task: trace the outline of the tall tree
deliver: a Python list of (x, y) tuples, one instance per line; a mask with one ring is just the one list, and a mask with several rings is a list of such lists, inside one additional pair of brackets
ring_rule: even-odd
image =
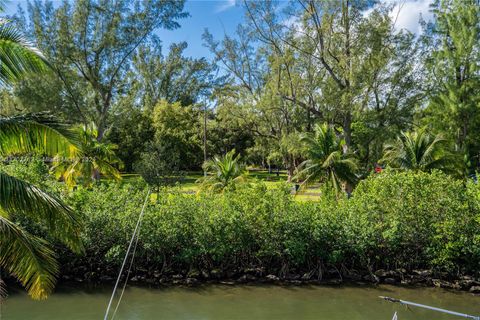
[(160, 100), (164, 100), (170, 103), (180, 102), (184, 107), (198, 102), (203, 97), (208, 97), (213, 89), (220, 83), (223, 77), (216, 77), (217, 65), (208, 62), (205, 58), (196, 58), (184, 57), (184, 51), (187, 47), (187, 43), (183, 42), (176, 44), (172, 44), (166, 56), (162, 52), (162, 48), (158, 40), (154, 40), (151, 45), (144, 45), (140, 47), (133, 60), (133, 65), (134, 69), (131, 74), (133, 92), (143, 108), (152, 109)]
[[(282, 94), (283, 98), (295, 102), (325, 120), (337, 123), (343, 128), (343, 132), (347, 146), (351, 146), (353, 116), (358, 104), (358, 97), (364, 87), (363, 70), (364, 63), (375, 53), (366, 39), (372, 31), (364, 27), (370, 16), (363, 13), (369, 8), (368, 2), (360, 0), (325, 1), (299, 0), (292, 2), (290, 9), (290, 17), (301, 17), (289, 25), (285, 25), (274, 13), (269, 2), (259, 3), (245, 2), (248, 15), (260, 40), (270, 44), (278, 54), (284, 55), (285, 48), (293, 49), (295, 57), (306, 59), (322, 79), (320, 83), (323, 103), (327, 102), (327, 109), (336, 111), (329, 115), (319, 108), (318, 100), (313, 95), (297, 94), (297, 90), (292, 87), (286, 92)], [(376, 29), (384, 26), (378, 25)]]
[[(398, 130), (409, 128), (412, 122), (414, 109), (419, 103), (421, 97), (419, 88), (419, 52), (412, 34), (396, 30), (391, 7), (374, 2), (357, 0), (325, 1), (294, 0), (283, 10), (275, 1), (245, 2), (246, 22), (235, 37), (225, 37), (222, 42), (214, 41), (211, 35), (207, 34), (203, 37), (219, 63), (228, 70), (235, 80), (232, 87), (242, 89), (226, 95), (234, 96), (242, 92), (242, 100), (236, 99), (238, 105), (251, 105), (252, 124), (248, 126), (257, 130), (263, 127), (262, 133), (256, 141), (265, 140), (265, 136), (271, 136), (270, 143), (261, 143), (274, 149), (264, 154), (281, 154), (283, 150), (294, 150), (276, 143), (303, 131), (311, 131), (315, 122), (329, 122), (345, 140), (345, 151), (351, 148), (358, 152), (365, 165), (380, 156), (382, 143), (395, 136)], [(292, 154), (286, 154), (285, 168), (294, 170), (297, 158)], [(264, 125), (259, 125), (259, 119), (263, 119)]]
[[(30, 23), (26, 23), (26, 27), (34, 36), (40, 48), (48, 58), (56, 74), (63, 83), (66, 92), (70, 97), (78, 113), (86, 124), (93, 120), (98, 129), (98, 141), (103, 138), (108, 125), (109, 113), (113, 104), (125, 90), (126, 73), (131, 69), (132, 59), (139, 46), (147, 42), (155, 31), (160, 28), (173, 29), (179, 27), (177, 20), (188, 15), (182, 11), (185, 1), (140, 0), (131, 1), (123, 0), (81, 0), (73, 2), (65, 1), (56, 8), (51, 1), (36, 0), (28, 3), (29, 19)], [(75, 97), (72, 89), (75, 85), (72, 81), (78, 81), (67, 76), (73, 72), (86, 84), (88, 89), (83, 96), (87, 96), (89, 100), (83, 101), (82, 97)]]
[(286, 74), (285, 61), (291, 61), (296, 57), (275, 55), (270, 46), (260, 44), (250, 30), (243, 26), (239, 26), (235, 37), (226, 37), (220, 42), (214, 40), (212, 35), (207, 32), (204, 35), (204, 40), (217, 59), (230, 73), (229, 84), (216, 91), (218, 119), (232, 123), (253, 135), (256, 141), (255, 146), (249, 150), (251, 158), (262, 158), (266, 160), (275, 154), (275, 158), (280, 158), (283, 165), (287, 168), (289, 181), (292, 177), (297, 163), (292, 142), (298, 131), (305, 127), (306, 115), (292, 101), (283, 100), (278, 94), (278, 86), (285, 86), (282, 78)]
[(478, 166), (480, 162), (480, 143), (477, 136), (480, 131), (480, 96), (477, 91), (480, 86), (480, 3), (476, 0), (440, 0), (435, 2), (433, 7), (434, 21), (427, 26), (425, 36), (425, 63), (430, 85), (429, 90), (430, 102), (424, 113), (426, 122), (439, 132), (445, 132), (448, 138), (456, 141), (458, 147), (465, 150), (469, 159)]

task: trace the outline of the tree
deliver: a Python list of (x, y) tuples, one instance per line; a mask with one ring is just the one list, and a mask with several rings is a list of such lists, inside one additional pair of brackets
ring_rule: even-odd
[(386, 163), (395, 168), (407, 170), (424, 171), (431, 171), (435, 169), (453, 172), (459, 168), (455, 166), (458, 163), (453, 154), (448, 151), (445, 146), (447, 141), (439, 135), (433, 136), (429, 135), (424, 129), (412, 132), (403, 132), (393, 144), (386, 145), (383, 158), (381, 161)]
[(183, 52), (187, 47), (187, 43), (183, 42), (176, 44), (172, 44), (167, 55), (162, 55), (162, 48), (159, 41), (155, 40), (151, 45), (142, 45), (133, 59), (133, 69), (131, 73), (131, 87), (134, 88), (133, 93), (135, 100), (140, 101), (140, 107), (150, 110), (162, 100), (172, 103), (178, 102), (183, 106), (193, 105), (198, 102), (201, 97), (206, 97), (210, 95), (212, 89), (220, 85), (224, 77), (216, 77), (217, 65), (208, 62), (205, 58), (196, 59), (183, 56)]
[[(271, 48), (258, 44), (246, 27), (239, 26), (237, 33), (237, 39), (227, 37), (221, 42), (214, 41), (212, 35), (207, 32), (203, 35), (207, 45), (214, 54), (218, 62), (223, 64), (233, 76), (229, 80), (229, 84), (220, 89), (216, 90), (214, 96), (217, 100), (217, 121), (227, 122), (219, 126), (228, 126), (248, 133), (255, 138), (255, 145), (246, 150), (247, 155), (253, 158), (262, 158), (264, 163), (273, 154), (280, 154), (281, 159), (288, 172), (288, 180), (290, 180), (296, 167), (296, 157), (290, 143), (298, 131), (305, 127), (306, 114), (290, 101), (282, 100), (277, 91), (278, 84), (286, 73), (285, 68), (283, 64), (285, 60), (294, 60), (293, 56), (283, 57), (273, 54)], [(233, 146), (242, 150), (241, 144)]]
[(299, 163), (293, 148), (286, 148), (284, 142), (291, 139), (297, 132), (311, 132), (316, 122), (326, 122), (338, 128), (337, 133), (342, 135), (346, 143), (345, 151), (355, 151), (365, 166), (381, 155), (383, 142), (395, 136), (399, 130), (408, 129), (413, 121), (413, 114), (421, 99), (419, 63), (419, 52), (414, 35), (404, 31), (396, 31), (394, 21), (391, 17), (393, 7), (363, 0), (323, 1), (293, 0), (286, 6), (273, 1), (243, 1), (246, 12), (246, 22), (240, 26), (235, 36), (227, 36), (221, 41), (215, 41), (209, 33), (204, 34), (204, 40), (216, 58), (232, 75), (229, 86), (217, 91), (219, 108), (228, 107), (228, 112), (243, 120), (243, 127), (253, 133), (255, 138), (254, 152), (266, 158), (280, 155), (290, 178)]
[(155, 107), (153, 111), (153, 127), (155, 131), (154, 143), (166, 146), (171, 150), (172, 154), (178, 154), (180, 158), (179, 169), (186, 169), (199, 168), (203, 160), (202, 146), (203, 142), (203, 127), (201, 114), (198, 106), (181, 106), (179, 102), (173, 103), (169, 103), (165, 101), (160, 101)]
[(296, 177), (298, 179), (303, 179), (302, 185), (307, 185), (312, 182), (319, 181), (325, 183), (334, 188), (337, 195), (344, 184), (348, 192), (348, 185), (352, 186), (357, 180), (355, 173), (357, 166), (356, 162), (352, 155), (344, 152), (345, 141), (337, 137), (332, 127), (327, 124), (320, 125), (316, 124), (314, 130), (314, 134), (307, 134), (303, 136), (301, 140), (304, 144), (305, 148), (306, 159), (299, 167), (299, 171)]
[(340, 126), (348, 148), (352, 147), (352, 127), (355, 115), (361, 110), (366, 108), (369, 100), (367, 97), (374, 87), (373, 83), (381, 71), (396, 56), (388, 53), (400, 38), (394, 36), (393, 20), (389, 17), (390, 9), (384, 6), (373, 7), (372, 2), (360, 0), (324, 1), (304, 0), (291, 1), (286, 14), (280, 16), (276, 13), (281, 11), (270, 2), (245, 2), (247, 17), (258, 39), (270, 46), (275, 54), (285, 57), (291, 55), (293, 59), (284, 63), (284, 76), (280, 78), (284, 85), (279, 87), (278, 93), (285, 100), (292, 102), (306, 111), (309, 116)]
[(196, 181), (201, 184), (201, 189), (216, 192), (222, 192), (228, 188), (232, 188), (237, 184), (245, 182), (246, 168), (240, 161), (240, 156), (235, 154), (235, 150), (231, 150), (223, 156), (216, 156), (212, 159), (204, 163), (204, 169), (208, 175)]
[[(70, 95), (66, 92), (62, 81), (58, 77), (53, 70), (48, 69), (40, 73), (29, 73), (14, 83), (9, 91), (12, 93), (12, 101), (15, 106), (16, 113), (28, 113), (51, 112), (59, 118), (72, 123), (80, 123), (84, 120), (81, 113), (80, 115), (75, 107), (75, 103), (87, 106), (89, 97), (85, 93), (89, 91), (88, 87), (77, 75), (72, 72), (64, 75), (72, 85), (69, 87)], [(71, 97), (75, 97), (75, 102)]]
[[(127, 74), (131, 67), (132, 58), (139, 46), (148, 41), (153, 33), (159, 28), (172, 29), (180, 27), (176, 20), (188, 16), (183, 11), (184, 1), (140, 0), (129, 1), (125, 0), (81, 0), (73, 2), (66, 1), (55, 8), (51, 2), (34, 1), (28, 5), (31, 23), (24, 25), (34, 36), (40, 48), (49, 60), (55, 72), (64, 85), (65, 91), (70, 97), (78, 114), (82, 117), (85, 125), (93, 121), (98, 129), (98, 141), (102, 140), (107, 129), (110, 111), (112, 106), (125, 89)], [(77, 80), (69, 77), (72, 72), (89, 88), (85, 94), (77, 97), (71, 89)], [(88, 101), (82, 100), (87, 95)]]
[(62, 155), (58, 155), (54, 160), (52, 170), (58, 178), (61, 178), (68, 186), (72, 187), (80, 182), (89, 187), (93, 181), (99, 180), (101, 174), (109, 178), (120, 180), (121, 176), (118, 170), (114, 165), (121, 165), (121, 161), (117, 156), (115, 152), (116, 146), (112, 144), (104, 142), (96, 141), (97, 133), (93, 127), (81, 126), (76, 129), (76, 133), (80, 137), (79, 142), (80, 151), (79, 156), (73, 159), (65, 159)]
[[(57, 197), (50, 195), (33, 185), (0, 171), (0, 266), (20, 281), (33, 299), (44, 299), (53, 289), (58, 271), (58, 264), (53, 250), (45, 239), (31, 234), (15, 222), (15, 217), (20, 215), (45, 224), (48, 228), (48, 234), (66, 245), (75, 252), (80, 252), (82, 248), (79, 232), (80, 223), (76, 214)], [(0, 118), (0, 155), (4, 156), (12, 154), (37, 153), (53, 156), (60, 153), (66, 156), (73, 156), (77, 154), (78, 149), (70, 143), (71, 134), (64, 126), (47, 114), (29, 114), (17, 116)], [(7, 85), (30, 72), (40, 71), (46, 69), (44, 56), (29, 42), (25, 40), (19, 31), (2, 20), (0, 24), (0, 82)], [(0, 1), (0, 11), (3, 7), (3, 1)], [(4, 284), (0, 281), (0, 287)], [(4, 289), (0, 288), (0, 294)]]
[(429, 84), (428, 92), (430, 99), (429, 103), (423, 114), (425, 123), (429, 125), (437, 132), (456, 142), (459, 148), (464, 149), (470, 162), (474, 163), (473, 171), (480, 163), (480, 145), (477, 134), (480, 130), (480, 97), (478, 90), (480, 83), (480, 6), (477, 0), (441, 0), (436, 2), (433, 8), (434, 20), (427, 27), (423, 38), (425, 46), (425, 59), (424, 64), (427, 72)]
[[(21, 282), (33, 299), (45, 299), (53, 288), (58, 270), (58, 266), (54, 252), (46, 240), (40, 237), (32, 235), (19, 225), (15, 223), (15, 217), (19, 215), (46, 225), (49, 236), (60, 241), (76, 252), (80, 252), (82, 248), (79, 231), (80, 224), (77, 214), (57, 197), (50, 195), (33, 185), (0, 171), (0, 265)], [(30, 153), (35, 152), (52, 156), (59, 153), (69, 156), (76, 154), (76, 149), (69, 141), (63, 133), (68, 133), (64, 126), (53, 120), (54, 118), (42, 115), (25, 115), (6, 118), (0, 118), (0, 155), (5, 156), (11, 154)]]
[(180, 170), (180, 159), (179, 154), (176, 150), (161, 142), (157, 144), (152, 142), (147, 145), (146, 151), (141, 154), (140, 160), (134, 164), (134, 168), (137, 173), (141, 175), (144, 180), (150, 185), (156, 188), (157, 192), (159, 192), (160, 187), (173, 185), (181, 179), (182, 173)]
[(115, 106), (111, 129), (106, 132), (106, 141), (117, 146), (116, 153), (124, 165), (125, 171), (132, 172), (134, 168), (134, 164), (140, 160), (142, 154), (147, 148), (148, 144), (154, 140), (155, 131), (153, 127), (153, 118), (150, 110), (142, 110), (129, 101), (122, 100), (121, 104)]

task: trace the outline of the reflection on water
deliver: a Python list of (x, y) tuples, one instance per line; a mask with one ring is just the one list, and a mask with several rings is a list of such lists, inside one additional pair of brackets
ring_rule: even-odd
[[(461, 292), (452, 292), (434, 288), (403, 288), (387, 286), (373, 287), (356, 287), (352, 286), (330, 287), (325, 286), (291, 287), (267, 286), (222, 286), (213, 285), (194, 288), (169, 288), (153, 289), (137, 287), (128, 287), (115, 319), (173, 319), (177, 320), (190, 319), (208, 320), (233, 319), (251, 319), (280, 320), (284, 319), (305, 320), (326, 320), (347, 319), (390, 320), (394, 312), (398, 311), (398, 320), (417, 319), (459, 319), (455, 317), (440, 314), (430, 311), (411, 308), (407, 309), (403, 306), (386, 302), (378, 298), (379, 294), (476, 315), (480, 315), (480, 297)], [(44, 320), (68, 319), (72, 320), (89, 319), (103, 319), (111, 288), (107, 287), (88, 288), (68, 287), (63, 286), (46, 301), (31, 301), (22, 291), (10, 292), (10, 296), (2, 308), (2, 320)]]

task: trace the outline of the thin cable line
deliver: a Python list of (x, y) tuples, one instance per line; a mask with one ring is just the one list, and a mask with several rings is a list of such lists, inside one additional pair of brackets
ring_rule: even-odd
[(114, 297), (117, 289), (120, 282), (121, 276), (125, 267), (128, 257), (139, 228), (144, 212), (146, 205), (150, 195), (150, 188), (148, 188), (147, 194), (141, 211), (139, 216), (133, 233), (126, 253), (119, 273), (116, 282), (110, 299), (105, 313), (104, 320), (107, 320)]
[(134, 248), (132, 253), (132, 257), (130, 263), (122, 290), (116, 306), (112, 316), (111, 318), (112, 320), (114, 319), (122, 299), (126, 288), (133, 264), (134, 261), (139, 238), (141, 227), (141, 223), (136, 237)]

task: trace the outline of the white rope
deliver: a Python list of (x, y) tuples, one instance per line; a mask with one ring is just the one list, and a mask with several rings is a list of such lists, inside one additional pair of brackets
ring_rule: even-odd
[[(126, 253), (119, 273), (116, 282), (110, 299), (105, 313), (104, 320), (107, 320), (114, 297), (116, 292), (125, 266), (131, 249), (135, 239), (137, 236), (136, 244), (138, 240), (138, 235), (139, 229), (144, 212), (146, 205), (150, 195), (150, 189), (149, 187), (146, 197), (141, 211), (139, 216), (133, 233)], [(128, 280), (128, 275), (124, 286), (120, 297), (122, 297), (124, 292), (125, 287)], [(130, 268), (133, 263), (133, 256), (132, 261)], [(135, 243), (135, 251), (136, 249), (136, 245)], [(118, 304), (117, 306), (116, 310), (118, 308)]]
[(135, 258), (136, 251), (138, 243), (141, 225), (141, 223), (140, 222), (139, 231), (136, 237), (134, 248), (132, 253), (132, 257), (130, 263), (122, 290), (116, 306), (113, 313), (111, 318), (112, 320), (114, 319), (116, 314), (119, 307), (125, 291), (131, 271)]
[(422, 308), (430, 310), (448, 314), (457, 316), (476, 320), (480, 320), (480, 316), (475, 316), (462, 313), (448, 310), (430, 306), (407, 301), (393, 298), (381, 296), (379, 297), (383, 299), (390, 302), (396, 302), (404, 305), (408, 305)]

